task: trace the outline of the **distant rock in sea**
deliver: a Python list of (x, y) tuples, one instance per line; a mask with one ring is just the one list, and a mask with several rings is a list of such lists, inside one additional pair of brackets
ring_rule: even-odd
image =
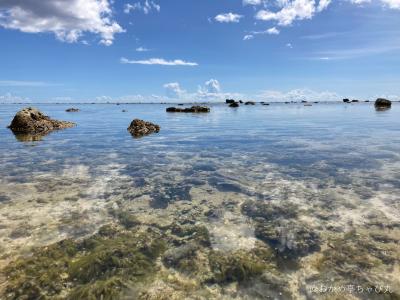
[(80, 110), (76, 108), (70, 108), (66, 109), (66, 112), (79, 112)]
[(131, 123), (127, 130), (135, 137), (137, 138), (154, 133), (158, 133), (160, 130), (160, 126), (155, 124), (138, 119), (134, 119)]
[(8, 128), (9, 128), (15, 133), (23, 134), (44, 135), (52, 131), (57, 130), (74, 127), (76, 124), (71, 122), (61, 121), (52, 119), (45, 115), (41, 112), (35, 108), (28, 107), (20, 111), (16, 114)]
[(346, 98), (344, 99), (343, 100), (344, 103), (349, 103), (350, 101), (350, 100)]
[(255, 102), (251, 101), (248, 101), (244, 104), (247, 105), (255, 105)]
[(383, 98), (378, 98), (375, 102), (375, 107), (378, 109), (386, 109), (391, 108), (392, 102), (390, 100)]
[(229, 107), (233, 107), (234, 108), (239, 107), (239, 103), (235, 102), (234, 102), (230, 104)]
[(357, 99), (350, 101), (353, 103), (358, 103), (359, 101), (360, 100), (355, 100)]
[(230, 104), (235, 102), (235, 100), (233, 99), (226, 99), (226, 104)]
[(168, 107), (166, 110), (166, 112), (174, 112), (191, 113), (206, 113), (210, 112), (210, 108), (205, 106), (193, 106), (189, 108), (184, 108)]

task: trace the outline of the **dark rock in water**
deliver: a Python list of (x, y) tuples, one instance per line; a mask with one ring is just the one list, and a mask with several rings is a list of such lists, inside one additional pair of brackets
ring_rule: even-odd
[(127, 112), (127, 110), (122, 110), (122, 112)]
[(153, 133), (158, 133), (160, 130), (160, 126), (155, 124), (138, 119), (134, 119), (131, 123), (127, 130), (135, 137), (140, 137)]
[(70, 108), (66, 109), (66, 112), (79, 112), (80, 110), (76, 108)]
[(178, 106), (183, 106), (184, 104), (183, 103), (179, 103)]
[(363, 101), (367, 103), (371, 101), (368, 100)]
[(175, 112), (192, 113), (206, 113), (210, 112), (210, 108), (205, 106), (193, 106), (189, 108), (182, 108), (170, 107), (166, 109), (166, 112)]
[(52, 131), (61, 129), (70, 128), (76, 125), (75, 123), (63, 121), (54, 120), (45, 115), (38, 110), (34, 108), (29, 107), (22, 110), (17, 113), (11, 123), (9, 127), (14, 133), (19, 134), (23, 134), (44, 135)]
[(235, 100), (233, 99), (226, 99), (226, 104), (236, 103), (235, 102)]
[(375, 107), (382, 108), (390, 108), (392, 104), (393, 103), (389, 100), (382, 98), (378, 98), (375, 102)]
[(353, 100), (350, 102), (354, 103), (358, 103), (360, 101), (358, 100)]
[(177, 201), (191, 201), (192, 199), (190, 194), (191, 186), (185, 185), (176, 186), (171, 184), (163, 185), (158, 188), (150, 195), (151, 199), (150, 204), (151, 207), (157, 209), (164, 209), (168, 207), (169, 203)]
[(243, 104), (244, 102), (241, 100), (239, 100), (239, 103)]
[(295, 259), (299, 257), (305, 256), (313, 252), (320, 250), (320, 238), (318, 234), (312, 230), (305, 224), (295, 221), (289, 221), (283, 220), (277, 223), (269, 221), (258, 223), (255, 229), (255, 236), (264, 241), (277, 250), (279, 254), (287, 258)]
[(313, 103), (317, 104), (320, 102), (316, 101)]
[(239, 103), (235, 102), (233, 103), (232, 103), (228, 106), (231, 107), (239, 107)]
[(346, 98), (344, 99), (343, 100), (344, 103), (349, 103), (350, 101), (350, 100)]
[(262, 105), (267, 106), (271, 105), (268, 103), (263, 103)]
[(303, 100), (302, 99), (301, 103), (307, 103), (307, 101)]
[(255, 105), (255, 102), (251, 101), (248, 101), (244, 104), (247, 105)]
[(167, 267), (171, 267), (176, 269), (184, 273), (187, 273), (187, 267), (190, 266), (195, 258), (195, 254), (199, 247), (196, 243), (189, 243), (183, 245), (179, 247), (170, 249), (165, 252), (163, 258), (163, 262)]

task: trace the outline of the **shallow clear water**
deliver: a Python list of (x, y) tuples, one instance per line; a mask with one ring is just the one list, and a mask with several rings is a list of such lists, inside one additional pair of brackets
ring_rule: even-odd
[[(211, 244), (198, 249), (194, 261), (215, 251), (229, 255), (252, 253), (261, 248), (272, 253), (270, 258), (260, 257), (274, 267), (272, 272), (268, 267), (245, 278), (227, 278), (221, 281), (203, 281), (203, 277), (215, 275), (211, 266), (194, 272), (182, 271), (179, 266), (157, 262), (159, 268), (154, 278), (141, 287), (144, 299), (157, 299), (157, 292), (179, 299), (195, 295), (200, 298), (263, 298), (267, 299), (343, 297), (389, 299), (400, 295), (399, 247), (400, 217), (400, 106), (396, 103), (387, 111), (375, 111), (372, 103), (347, 104), (321, 103), (308, 107), (298, 104), (279, 104), (248, 106), (233, 109), (221, 104), (212, 105), (209, 114), (164, 113), (167, 105), (76, 105), (81, 111), (77, 113), (65, 113), (66, 105), (36, 105), (39, 109), (52, 118), (76, 122), (77, 127), (51, 133), (39, 141), (20, 141), (6, 127), (22, 105), (1, 105), (0, 113), (0, 266), (5, 266), (21, 255), (28, 255), (36, 248), (51, 244), (66, 238), (83, 239), (92, 235), (104, 224), (119, 222), (112, 211), (119, 209), (134, 215), (139, 221), (139, 227), (167, 228), (171, 224), (205, 226), (209, 232)], [(126, 128), (135, 117), (161, 125), (160, 133), (134, 139)], [(359, 291), (341, 290), (353, 284)], [(170, 275), (178, 278), (171, 289)], [(168, 244), (169, 252), (181, 245)], [(380, 293), (368, 288), (383, 287)], [(187, 288), (189, 279), (196, 283)], [(338, 290), (324, 290), (330, 285)]]

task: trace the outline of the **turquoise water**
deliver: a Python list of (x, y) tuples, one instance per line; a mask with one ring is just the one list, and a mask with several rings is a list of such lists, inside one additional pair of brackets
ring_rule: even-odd
[[(110, 210), (127, 211), (138, 219), (139, 227), (167, 228), (171, 224), (204, 226), (209, 234), (210, 244), (197, 249), (195, 261), (216, 251), (225, 255), (247, 254), (261, 248), (272, 253), (267, 260), (273, 271), (267, 268), (245, 279), (234, 277), (221, 281), (204, 281), (202, 277), (214, 274), (211, 267), (191, 272), (183, 271), (175, 265), (161, 263), (154, 279), (142, 286), (144, 295), (153, 295), (157, 283), (162, 292), (178, 299), (196, 295), (205, 299), (226, 297), (239, 299), (258, 298), (296, 299), (352, 296), (362, 299), (399, 296), (400, 222), (400, 106), (396, 102), (388, 111), (376, 111), (372, 103), (345, 104), (339, 103), (322, 103), (307, 107), (300, 104), (275, 104), (268, 106), (243, 106), (235, 110), (222, 104), (211, 105), (211, 114), (165, 113), (166, 105), (151, 104), (91, 105), (73, 105), (81, 110), (77, 113), (64, 112), (69, 105), (34, 105), (52, 118), (78, 123), (76, 127), (51, 133), (38, 141), (21, 141), (7, 128), (13, 116), (23, 105), (0, 105), (0, 266), (5, 266), (18, 257), (28, 255), (35, 249), (69, 238), (80, 240), (94, 235), (102, 225), (120, 222)], [(160, 133), (134, 139), (126, 128), (135, 117), (161, 125)], [(338, 289), (350, 285), (362, 287), (363, 291), (356, 294)], [(367, 287), (389, 287), (391, 293), (368, 292)], [(172, 289), (165, 274), (180, 277)], [(168, 244), (168, 251), (178, 251), (182, 245)], [(338, 291), (326, 291), (320, 287), (329, 285), (336, 287)], [(189, 279), (196, 283), (182, 291)], [(264, 261), (268, 258), (256, 256)]]

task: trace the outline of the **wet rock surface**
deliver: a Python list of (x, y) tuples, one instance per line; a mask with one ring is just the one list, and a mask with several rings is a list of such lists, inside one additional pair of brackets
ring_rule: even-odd
[(132, 134), (132, 136), (139, 138), (140, 137), (154, 133), (158, 133), (160, 130), (160, 126), (149, 122), (138, 119), (134, 119), (131, 123), (127, 130)]
[(235, 102), (231, 103), (230, 102), (229, 107), (235, 108), (240, 106), (239, 103)]
[(193, 106), (189, 108), (182, 108), (170, 107), (166, 109), (167, 112), (186, 113), (206, 113), (210, 112), (210, 108), (205, 106)]
[(24, 109), (20, 111), (16, 114), (8, 128), (10, 128), (14, 133), (21, 134), (43, 135), (51, 132), (57, 130), (74, 127), (76, 124), (69, 122), (64, 121), (54, 120), (45, 115), (37, 109), (29, 107)]
[(375, 107), (382, 108), (390, 108), (392, 104), (392, 102), (390, 100), (382, 98), (378, 98), (375, 102)]

